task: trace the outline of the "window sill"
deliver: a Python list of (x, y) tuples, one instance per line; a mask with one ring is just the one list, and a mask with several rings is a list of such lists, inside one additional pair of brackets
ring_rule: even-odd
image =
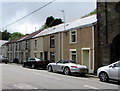
[(77, 44), (77, 42), (71, 42), (68, 44)]

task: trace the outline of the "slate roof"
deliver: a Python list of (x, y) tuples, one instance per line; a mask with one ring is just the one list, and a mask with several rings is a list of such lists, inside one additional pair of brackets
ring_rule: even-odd
[[(63, 23), (53, 27), (46, 29), (34, 36), (33, 37), (33, 38), (41, 36), (43, 36), (56, 33), (61, 32), (69, 31), (70, 30), (84, 27), (89, 26), (90, 26), (95, 23), (97, 22), (96, 14), (83, 18), (78, 19), (67, 23)], [(64, 27), (65, 25), (65, 29)]]
[(14, 40), (12, 40), (8, 42), (7, 43), (7, 44), (12, 43), (19, 41), (28, 40), (29, 39), (38, 37), (47, 35), (56, 33), (61, 32), (63, 32), (75, 29), (84, 27), (89, 26), (90, 26), (95, 23), (97, 22), (97, 18), (95, 17), (98, 15), (95, 14), (84, 18), (82, 18), (66, 23), (63, 23), (56, 26), (54, 26), (50, 28), (42, 30), (39, 30), (30, 34), (20, 37)]
[(43, 30), (40, 30), (36, 31), (30, 34), (23, 36), (20, 37), (15, 39), (8, 42), (7, 43), (7, 44), (16, 42), (21, 41), (27, 40), (32, 38), (34, 36), (42, 31)]

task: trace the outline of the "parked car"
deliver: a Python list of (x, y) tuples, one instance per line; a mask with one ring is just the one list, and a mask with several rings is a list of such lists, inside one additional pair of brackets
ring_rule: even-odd
[(35, 68), (40, 67), (44, 69), (46, 69), (46, 68), (49, 62), (50, 64), (50, 62), (42, 59), (36, 58), (29, 58), (28, 60), (24, 61), (23, 60), (23, 65), (22, 63), (23, 67), (28, 66), (32, 67), (30, 68)]
[(13, 63), (19, 63), (19, 59), (18, 58), (14, 58)]
[(54, 63), (49, 63), (47, 67), (48, 71), (51, 72), (53, 71), (62, 72), (66, 75), (69, 75), (75, 73), (79, 74), (84, 75), (88, 73), (88, 68), (86, 66), (78, 64), (74, 61), (72, 60), (59, 60), (58, 62)]
[(0, 55), (0, 62), (2, 63), (3, 62), (7, 64), (9, 62), (8, 58), (2, 55)]
[(100, 81), (106, 82), (110, 80), (109, 79), (115, 80), (119, 80), (120, 82), (120, 61), (118, 61), (116, 62), (111, 64), (107, 66), (101, 67), (97, 70), (97, 76), (99, 77)]

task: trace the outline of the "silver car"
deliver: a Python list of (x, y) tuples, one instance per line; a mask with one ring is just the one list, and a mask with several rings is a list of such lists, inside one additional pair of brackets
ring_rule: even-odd
[(62, 72), (66, 75), (71, 75), (69, 74), (77, 73), (82, 75), (86, 75), (84, 74), (88, 73), (88, 68), (86, 66), (78, 64), (74, 61), (70, 60), (61, 60), (55, 63), (49, 63), (47, 67), (48, 71), (51, 72), (53, 71)]
[(5, 63), (7, 64), (9, 62), (8, 58), (2, 55), (0, 55), (0, 63), (4, 62)]
[(100, 81), (106, 82), (110, 80), (108, 79), (116, 80), (120, 80), (120, 61), (118, 61), (116, 62), (111, 64), (107, 66), (101, 67), (97, 70), (97, 76), (99, 77)]

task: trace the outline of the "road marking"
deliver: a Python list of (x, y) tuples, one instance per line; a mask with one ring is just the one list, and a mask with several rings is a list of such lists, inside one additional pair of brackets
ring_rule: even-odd
[(118, 85), (107, 83), (103, 82), (99, 82), (99, 83), (107, 85), (115, 86), (118, 87)]
[(54, 77), (49, 76), (38, 73), (32, 72), (35, 74), (43, 76), (49, 78), (58, 80), (62, 80), (61, 79)]
[(37, 89), (37, 88), (28, 84), (24, 83), (17, 83), (19, 84), (14, 84), (14, 86), (20, 89)]
[(83, 86), (93, 89), (100, 89), (98, 88), (86, 85)]

